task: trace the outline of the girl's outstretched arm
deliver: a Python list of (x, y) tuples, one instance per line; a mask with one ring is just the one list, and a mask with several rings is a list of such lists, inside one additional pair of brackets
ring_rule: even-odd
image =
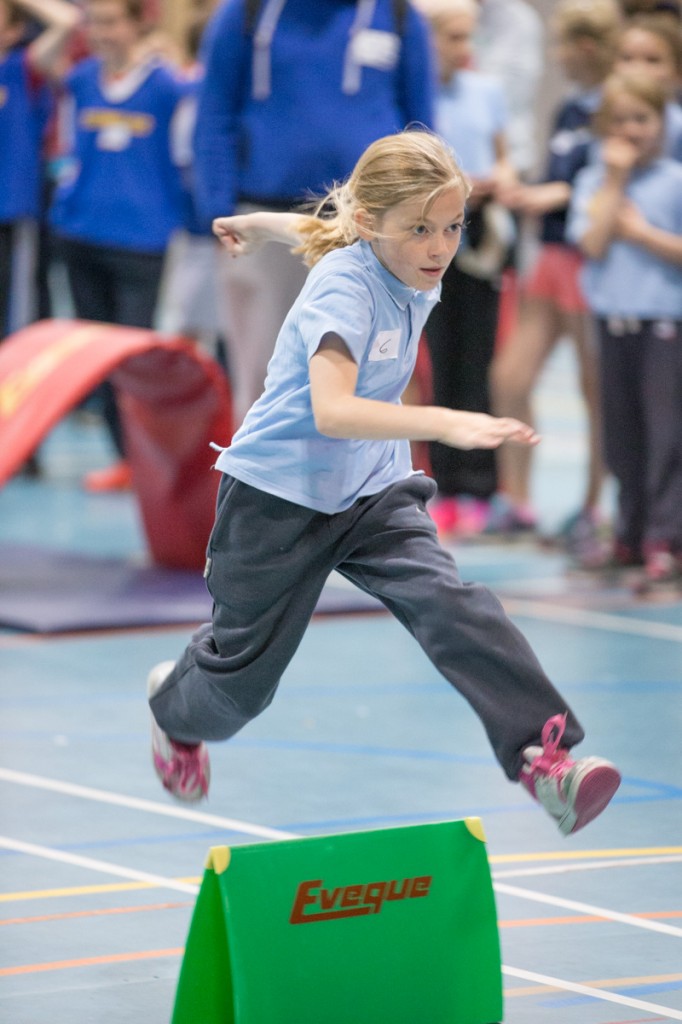
[(326, 334), (310, 362), (311, 398), (316, 425), (320, 433), (333, 437), (373, 440), (401, 439), (435, 441), (462, 449), (495, 448), (508, 440), (531, 446), (540, 440), (533, 429), (517, 420), (433, 406), (405, 406), (359, 397), (355, 394), (358, 374), (357, 366), (343, 340), (337, 334)]
[(255, 251), (268, 241), (275, 241), (294, 246), (299, 244), (302, 240), (300, 232), (302, 225), (314, 218), (304, 214), (266, 211), (258, 211), (253, 213), (215, 218), (212, 227), (214, 233), (232, 256), (244, 255)]

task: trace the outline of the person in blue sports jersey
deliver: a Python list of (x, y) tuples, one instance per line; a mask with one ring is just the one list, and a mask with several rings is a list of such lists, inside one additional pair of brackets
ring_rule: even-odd
[[(426, 24), (407, 0), (228, 0), (219, 5), (205, 33), (202, 58), (206, 71), (199, 98), (195, 140), (196, 182), (199, 208), (207, 224), (220, 215), (251, 210), (288, 210), (347, 176), (370, 141), (413, 124), (433, 127), (433, 70)], [(224, 298), (221, 316), (228, 347), (231, 384), (237, 425), (260, 393), (277, 333), (307, 274), (302, 262), (280, 247), (268, 245), (255, 261), (248, 256), (235, 265), (220, 252), (219, 268)]]
[(606, 81), (596, 123), (603, 140), (599, 161), (580, 172), (575, 184), (568, 227), (569, 235), (587, 256), (582, 283), (599, 328), (601, 393), (605, 459), (618, 484), (618, 505), (612, 559), (617, 566), (644, 564), (646, 576), (653, 582), (670, 579), (682, 572), (682, 351), (682, 164), (662, 156), (667, 95), (662, 83), (642, 74), (614, 75)]
[[(13, 270), (18, 244), (24, 240), (29, 244), (25, 229), (35, 228), (40, 211), (41, 161), (45, 130), (50, 110), (50, 92), (38, 69), (41, 61), (59, 48), (79, 19), (78, 10), (65, 0), (45, 0), (36, 4), (31, 0), (0, 0), (0, 338), (30, 321), (31, 297), (26, 288), (30, 275), (25, 275), (25, 280), (17, 280)], [(39, 33), (29, 42), (29, 27), (35, 16), (41, 27)]]
[[(84, 15), (91, 56), (80, 61), (67, 75), (63, 82), (72, 111), (72, 137), (70, 151), (51, 203), (50, 222), (58, 251), (66, 267), (76, 315), (80, 318), (146, 328), (153, 327), (168, 242), (183, 221), (184, 201), (180, 170), (173, 151), (174, 123), (187, 89), (178, 76), (145, 45), (146, 20), (142, 0), (85, 0)], [(95, 491), (129, 487), (130, 476), (114, 390), (108, 382), (103, 389), (104, 414), (119, 459), (114, 465), (85, 477), (85, 488)]]
[(268, 706), (309, 622), (328, 575), (335, 569), (364, 591), (377, 597), (413, 635), (443, 675), (469, 702), (481, 718), (498, 761), (510, 780), (521, 781), (557, 822), (564, 835), (577, 831), (603, 810), (621, 781), (617, 768), (600, 758), (571, 759), (568, 749), (583, 738), (583, 730), (492, 593), (478, 584), (462, 584), (452, 556), (441, 546), (427, 508), (436, 484), (411, 468), (410, 439), (436, 440), (462, 448), (495, 448), (506, 441), (532, 445), (539, 439), (520, 421), (439, 407), (401, 405), (401, 395), (411, 377), (423, 324), (439, 298), (441, 280), (458, 247), (470, 185), (443, 140), (427, 132), (410, 131), (378, 139), (363, 153), (349, 179), (326, 196), (315, 215), (263, 213), (216, 220), (215, 229), (230, 253), (243, 255), (269, 239), (295, 243), (312, 269), (279, 334), (263, 391), (216, 465), (222, 473), (216, 522), (209, 542), (205, 576), (215, 605), (212, 622), (200, 628), (176, 663), (166, 661), (152, 668), (148, 678), (154, 767), (162, 783), (177, 798), (191, 802), (206, 795), (210, 776), (206, 740), (227, 740)]

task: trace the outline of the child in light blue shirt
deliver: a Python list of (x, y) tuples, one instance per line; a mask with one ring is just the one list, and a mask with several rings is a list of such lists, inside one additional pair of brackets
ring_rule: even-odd
[(485, 587), (462, 583), (453, 559), (440, 544), (426, 506), (436, 488), (431, 480), (411, 470), (408, 441), (433, 439), (462, 448), (494, 448), (506, 441), (535, 444), (534, 431), (518, 421), (434, 406), (403, 406), (399, 398), (413, 368), (420, 332), (440, 290), (440, 280), (458, 248), (468, 184), (447, 146), (436, 135), (415, 131), (382, 138), (367, 148), (347, 182), (331, 191), (314, 216), (266, 213), (218, 219), (214, 229), (235, 256), (268, 239), (295, 242), (313, 270), (278, 337), (263, 393), (218, 464), (224, 472), (205, 573), (214, 604), (213, 621), (199, 629), (177, 663), (163, 662), (150, 671), (153, 764), (164, 786), (180, 800), (198, 800), (208, 792), (209, 762), (205, 741), (227, 739), (268, 706), (307, 627), (327, 577), (333, 569), (381, 601), (407, 627), (445, 677), (469, 701), (482, 720), (500, 764), (510, 780), (521, 781), (568, 835), (589, 822), (605, 807), (621, 781), (617, 769), (601, 758), (571, 759), (567, 749), (584, 738), (581, 727), (494, 596)]
[(605, 460), (620, 485), (613, 557), (618, 565), (645, 564), (645, 573), (653, 581), (666, 580), (682, 572), (682, 341), (682, 165), (662, 156), (666, 95), (662, 84), (645, 75), (613, 75), (606, 83), (597, 122), (603, 141), (599, 162), (582, 170), (576, 182), (568, 225), (569, 234), (588, 257), (582, 281), (588, 303), (598, 318)]

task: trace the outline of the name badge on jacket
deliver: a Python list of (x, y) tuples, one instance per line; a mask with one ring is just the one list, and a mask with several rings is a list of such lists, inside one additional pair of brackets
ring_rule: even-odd
[(359, 65), (385, 71), (393, 70), (397, 64), (401, 41), (399, 36), (394, 33), (372, 29), (365, 29), (358, 32), (353, 39), (351, 51), (353, 60)]

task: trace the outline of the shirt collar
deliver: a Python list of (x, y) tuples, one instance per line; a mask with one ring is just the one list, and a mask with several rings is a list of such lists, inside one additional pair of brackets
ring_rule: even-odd
[(590, 113), (595, 113), (601, 102), (602, 94), (601, 86), (596, 86), (589, 89), (579, 90), (576, 95), (578, 102)]
[(410, 302), (422, 293), (418, 290), (414, 289), (402, 282), (394, 275), (379, 261), (371, 247), (370, 243), (361, 239), (359, 243), (362, 257), (366, 267), (378, 280), (401, 310), (405, 310)]

